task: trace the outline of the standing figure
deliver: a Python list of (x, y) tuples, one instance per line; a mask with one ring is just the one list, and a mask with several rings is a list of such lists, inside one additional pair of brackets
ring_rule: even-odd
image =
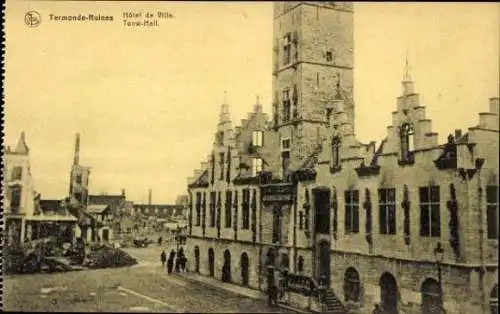
[(173, 250), (172, 250), (169, 257), (167, 264), (168, 274), (171, 274), (173, 270), (174, 264), (175, 255), (175, 251)]
[(161, 260), (162, 265), (164, 268), (166, 260), (166, 255), (165, 251), (162, 251), (160, 259), (161, 259)]

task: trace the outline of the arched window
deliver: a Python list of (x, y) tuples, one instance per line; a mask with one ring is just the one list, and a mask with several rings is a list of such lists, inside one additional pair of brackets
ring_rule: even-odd
[(495, 314), (498, 313), (498, 285), (495, 285), (490, 294), (490, 300), (489, 302), (490, 306), (490, 310), (491, 314)]
[(351, 301), (358, 302), (360, 298), (360, 288), (361, 288), (359, 275), (357, 271), (353, 268), (351, 267), (346, 270), (344, 277), (344, 293), (345, 301)]
[(332, 148), (331, 155), (331, 167), (332, 169), (336, 169), (340, 168), (340, 158), (339, 153), (341, 140), (340, 139), (338, 136), (336, 136), (332, 138), (331, 145), (331, 150)]
[(431, 278), (427, 278), (423, 283), (421, 287), (421, 296), (422, 300), (421, 307), (421, 314), (442, 314), (441, 310), (442, 304), (441, 302), (442, 298), (442, 294), (441, 289), (437, 281)]
[(414, 130), (412, 125), (407, 123), (406, 123), (401, 126), (400, 134), (401, 146), (401, 157), (402, 161), (406, 161), (408, 162), (413, 160), (412, 151), (413, 153), (414, 147)]

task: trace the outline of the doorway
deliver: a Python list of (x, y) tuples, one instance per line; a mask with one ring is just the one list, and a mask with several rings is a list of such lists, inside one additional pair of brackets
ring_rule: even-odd
[(229, 250), (225, 250), (224, 255), (224, 261), (222, 269), (222, 281), (225, 282), (231, 282), (231, 255)]
[(210, 277), (214, 277), (215, 273), (215, 257), (213, 248), (210, 248), (208, 251), (208, 255), (209, 269), (209, 273)]
[(391, 314), (398, 314), (398, 290), (397, 283), (393, 275), (389, 273), (385, 272), (380, 278), (381, 300), (381, 305), (384, 310), (384, 313)]
[(200, 253), (198, 245), (197, 247), (196, 245), (194, 250), (195, 262), (195, 272), (198, 273), (199, 273), (200, 261)]
[(327, 240), (323, 240), (318, 244), (319, 256), (318, 278), (318, 282), (323, 285), (330, 286), (331, 268), (331, 259), (330, 244)]
[(249, 283), (249, 262), (248, 255), (245, 253), (244, 252), (241, 256), (241, 272), (242, 282), (243, 286), (244, 286), (248, 287)]

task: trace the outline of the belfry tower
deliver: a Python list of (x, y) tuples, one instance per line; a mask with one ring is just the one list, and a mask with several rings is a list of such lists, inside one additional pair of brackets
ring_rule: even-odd
[(70, 186), (69, 190), (70, 202), (74, 204), (78, 204), (83, 206), (87, 206), (88, 194), (88, 190), (90, 171), (90, 167), (80, 166), (80, 134), (77, 132), (76, 137), (75, 144), (74, 159), (71, 171), (70, 178)]
[(273, 2), (274, 7), (273, 85), (273, 126), (280, 133), (281, 149), (281, 175), (285, 176), (289, 169), (311, 154), (319, 141), (331, 113), (332, 104), (342, 95), (345, 110), (349, 121), (354, 127), (353, 79), (354, 40), (353, 35), (353, 7), (351, 2)]

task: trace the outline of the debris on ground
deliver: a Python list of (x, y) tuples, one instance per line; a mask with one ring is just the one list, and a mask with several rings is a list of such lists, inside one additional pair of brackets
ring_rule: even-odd
[(6, 246), (4, 252), (4, 271), (7, 273), (27, 273), (46, 272), (69, 271), (82, 270), (86, 268), (100, 268), (129, 266), (137, 264), (136, 260), (120, 249), (97, 243), (93, 243), (89, 246), (91, 251), (86, 259), (85, 244), (82, 238), (78, 239), (74, 245), (70, 243), (61, 243), (56, 237), (49, 237), (26, 242), (22, 244)]
[(137, 260), (122, 250), (116, 248), (105, 246), (103, 246), (90, 252), (84, 265), (90, 268), (103, 268), (120, 267), (131, 266), (137, 264)]

